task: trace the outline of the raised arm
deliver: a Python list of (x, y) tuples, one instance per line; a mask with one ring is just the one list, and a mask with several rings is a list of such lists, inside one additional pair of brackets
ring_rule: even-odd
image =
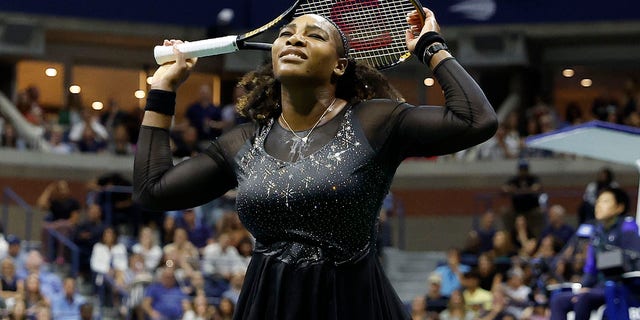
[[(187, 60), (176, 50), (177, 62), (163, 65), (155, 73), (149, 94), (138, 142), (134, 165), (134, 199), (140, 202), (144, 207), (154, 210), (172, 210), (193, 207), (203, 204), (223, 194), (228, 190), (236, 185), (236, 181), (233, 172), (225, 157), (218, 143), (213, 143), (205, 153), (174, 166), (169, 143), (169, 130), (175, 108), (175, 92), (179, 85), (184, 81), (195, 64), (195, 60)], [(180, 43), (179, 41), (165, 41), (164, 45), (172, 45)]]
[[(416, 107), (405, 104), (398, 105), (390, 114), (387, 125), (390, 139), (386, 144), (397, 157), (403, 158), (415, 156), (430, 156), (450, 153), (465, 149), (487, 140), (496, 132), (498, 124), (496, 114), (480, 87), (468, 73), (451, 55), (447, 49), (444, 39), (439, 33), (439, 27), (432, 12), (424, 7), (426, 18), (423, 24), (416, 18), (415, 11), (406, 18), (411, 28), (407, 31), (407, 46), (418, 58), (432, 69), (434, 76), (443, 88), (446, 101), (444, 107), (434, 106)], [(420, 36), (415, 36), (411, 31), (420, 30)]]

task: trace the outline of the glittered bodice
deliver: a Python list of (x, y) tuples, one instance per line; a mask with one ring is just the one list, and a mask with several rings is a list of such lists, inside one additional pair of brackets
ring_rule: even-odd
[(273, 125), (273, 121), (257, 132), (252, 144), (238, 154), (237, 167), (238, 186), (237, 207), (240, 219), (257, 240), (256, 251), (275, 256), (286, 263), (312, 263), (325, 260), (338, 264), (356, 260), (371, 251), (375, 242), (377, 221), (380, 205), (389, 188), (391, 178), (386, 176), (381, 167), (374, 159), (374, 154), (361, 129), (357, 127), (351, 109), (346, 111), (336, 135), (325, 145), (313, 153), (294, 162), (282, 161), (268, 154), (264, 147), (264, 142)]

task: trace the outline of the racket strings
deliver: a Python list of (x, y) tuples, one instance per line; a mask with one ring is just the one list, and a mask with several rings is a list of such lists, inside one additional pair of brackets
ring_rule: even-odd
[(405, 42), (405, 32), (408, 28), (406, 21), (406, 14), (420, 7), (416, 2), (404, 0), (308, 0), (296, 10), (295, 16), (313, 13), (331, 19), (349, 39), (350, 45), (349, 55), (358, 61), (364, 62), (375, 68), (381, 69), (389, 67), (402, 61), (409, 56), (407, 50)]

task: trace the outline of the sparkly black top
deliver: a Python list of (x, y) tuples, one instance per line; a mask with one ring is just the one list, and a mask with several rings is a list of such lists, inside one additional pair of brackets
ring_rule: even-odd
[[(329, 261), (337, 265), (358, 260), (373, 248), (378, 214), (384, 197), (388, 191), (397, 167), (407, 157), (440, 155), (455, 152), (475, 145), (493, 136), (497, 123), (495, 113), (478, 86), (453, 58), (442, 62), (433, 72), (445, 91), (446, 107), (425, 106), (421, 108), (390, 100), (370, 100), (347, 106), (335, 117), (313, 131), (306, 146), (297, 155), (292, 152), (296, 137), (273, 120), (262, 126), (251, 124), (240, 125), (211, 143), (210, 147), (203, 154), (173, 166), (169, 144), (169, 131), (160, 128), (143, 127), (139, 139), (134, 171), (134, 196), (146, 206), (160, 211), (192, 207), (205, 203), (236, 187), (238, 191), (237, 205), (241, 221), (257, 240), (256, 252), (274, 256), (283, 262), (302, 264)], [(147, 103), (164, 102), (173, 97), (171, 93), (151, 90)], [(298, 136), (306, 136), (307, 132), (298, 132)]]

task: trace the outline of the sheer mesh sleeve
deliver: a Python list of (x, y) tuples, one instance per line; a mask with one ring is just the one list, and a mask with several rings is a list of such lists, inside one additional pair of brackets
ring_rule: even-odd
[(253, 134), (253, 126), (249, 124), (236, 127), (213, 142), (204, 153), (180, 163), (174, 166), (169, 144), (169, 131), (164, 129), (143, 126), (140, 133), (134, 165), (134, 199), (140, 202), (143, 206), (152, 210), (173, 210), (189, 208), (203, 204), (220, 196), (237, 185), (232, 163), (233, 157), (241, 147)]
[(478, 144), (490, 138), (497, 130), (497, 118), (495, 112), (478, 85), (473, 79), (459, 64), (455, 59), (449, 59), (442, 62), (433, 72), (443, 89), (446, 101), (445, 107), (427, 106), (416, 107), (405, 103), (399, 103), (386, 100), (375, 100), (364, 102), (369, 105), (357, 108), (358, 118), (373, 148), (377, 150), (385, 162), (390, 161), (396, 165), (408, 157), (441, 155), (456, 152)]

